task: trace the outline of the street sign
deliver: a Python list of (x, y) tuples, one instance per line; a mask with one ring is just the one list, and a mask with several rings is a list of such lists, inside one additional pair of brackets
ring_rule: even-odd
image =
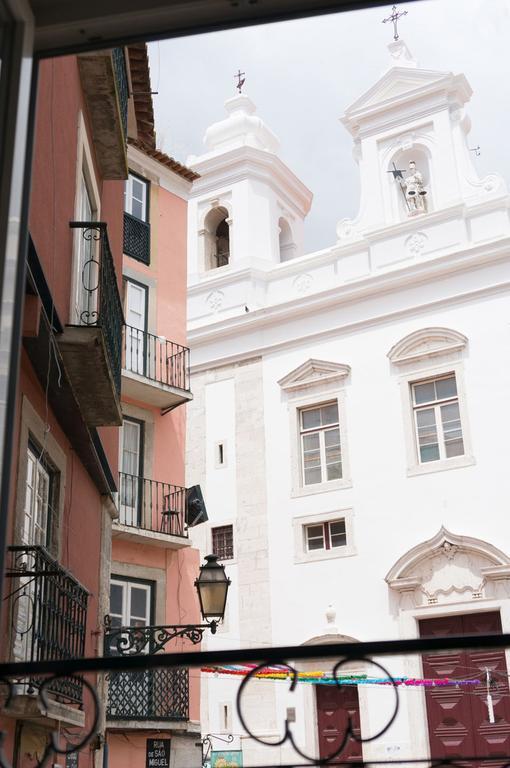
[(170, 768), (170, 753), (171, 739), (146, 739), (146, 768)]

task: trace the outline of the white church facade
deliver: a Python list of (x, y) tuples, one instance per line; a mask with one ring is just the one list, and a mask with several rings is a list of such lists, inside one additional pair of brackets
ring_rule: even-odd
[[(303, 253), (303, 227), (313, 196), (278, 156), (278, 139), (255, 113), (254, 103), (243, 93), (226, 102), (227, 117), (206, 130), (206, 152), (188, 162), (197, 174), (188, 207), (188, 337), (192, 353), (192, 401), (188, 412), (187, 485), (201, 484), (210, 520), (192, 531), (195, 546), (218, 554), (232, 579), (226, 621), (206, 647), (219, 648), (407, 638), (439, 633), (510, 632), (510, 448), (510, 199), (503, 179), (495, 174), (479, 179), (468, 148), (470, 86), (465, 76), (419, 68), (402, 40), (390, 44), (390, 65), (382, 77), (345, 111), (341, 121), (352, 136), (361, 179), (360, 213), (355, 220), (340, 220), (334, 245), (317, 253)], [(510, 742), (509, 659), (499, 650), (481, 659), (474, 654), (392, 658), (386, 662), (392, 675), (416, 677), (468, 677), (490, 671), (494, 697), (492, 717), (480, 691), (403, 689), (397, 720), (379, 740), (349, 743), (339, 759), (420, 758), (435, 755), (509, 754)], [(282, 735), (286, 718), (305, 754), (324, 757), (333, 751), (348, 712), (364, 740), (381, 728), (392, 705), (391, 691), (361, 686), (342, 691), (304, 684), (290, 695), (286, 683), (252, 682), (243, 702), (252, 731), (271, 741)], [(290, 763), (297, 758), (290, 744), (267, 748), (244, 737), (234, 707), (239, 681), (203, 676), (203, 733), (234, 733), (246, 765)]]

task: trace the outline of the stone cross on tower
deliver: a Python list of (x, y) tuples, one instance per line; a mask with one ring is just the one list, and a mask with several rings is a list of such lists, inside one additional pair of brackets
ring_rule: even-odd
[(390, 21), (393, 23), (394, 31), (394, 38), (393, 36), (394, 41), (398, 41), (399, 37), (397, 27), (398, 21), (401, 17), (405, 16), (409, 12), (406, 10), (398, 12), (395, 4), (392, 8), (392, 12), (390, 16), (381, 21), (382, 23), (386, 23)]
[(236, 87), (238, 90), (241, 95), (243, 84), (244, 86), (245, 80), (245, 76), (244, 78), (245, 72), (241, 72), (238, 68), (238, 73), (234, 76), (238, 81), (236, 85)]

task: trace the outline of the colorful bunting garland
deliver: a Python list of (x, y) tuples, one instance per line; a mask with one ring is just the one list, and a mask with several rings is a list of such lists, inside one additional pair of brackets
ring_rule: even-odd
[[(429, 679), (402, 677), (389, 678), (377, 677), (371, 677), (367, 675), (349, 675), (334, 677), (331, 672), (317, 671), (297, 672), (298, 681), (307, 683), (330, 685), (391, 685), (411, 687), (457, 686), (478, 685), (482, 682), (477, 679), (460, 680), (447, 678), (437, 678)], [(256, 665), (228, 665), (217, 667), (203, 667), (201, 671), (208, 674), (239, 676), (245, 677), (256, 669)], [(279, 681), (290, 680), (293, 674), (287, 667), (277, 666), (270, 666), (258, 669), (252, 676), (257, 679)]]

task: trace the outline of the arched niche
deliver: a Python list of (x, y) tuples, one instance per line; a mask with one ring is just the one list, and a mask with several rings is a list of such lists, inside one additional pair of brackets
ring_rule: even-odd
[(284, 262), (293, 258), (296, 254), (296, 246), (293, 237), (291, 228), (288, 222), (284, 217), (280, 217), (278, 222), (279, 234), (279, 248), (280, 262)]
[[(428, 148), (422, 145), (413, 145), (413, 147), (399, 150), (390, 159), (387, 169), (387, 182), (390, 186), (390, 194), (395, 220), (402, 221), (414, 216), (429, 212), (433, 209), (432, 178), (431, 157)], [(414, 196), (414, 202), (407, 196), (401, 185), (402, 179), (395, 179), (392, 172), (395, 168), (403, 172), (404, 179), (412, 173), (413, 169), (411, 163), (415, 163), (415, 170), (421, 174), (423, 181), (423, 188), (426, 194)]]
[(442, 526), (437, 534), (429, 540), (422, 542), (409, 550), (396, 562), (385, 577), (386, 582), (398, 597), (400, 610), (430, 605), (438, 605), (472, 601), (483, 598), (510, 598), (510, 558), (502, 551), (492, 544), (476, 538), (454, 534)]
[(204, 262), (206, 271), (229, 265), (231, 251), (230, 240), (229, 211), (223, 206), (218, 206), (211, 209), (205, 217), (204, 222), (203, 234), (204, 238)]

